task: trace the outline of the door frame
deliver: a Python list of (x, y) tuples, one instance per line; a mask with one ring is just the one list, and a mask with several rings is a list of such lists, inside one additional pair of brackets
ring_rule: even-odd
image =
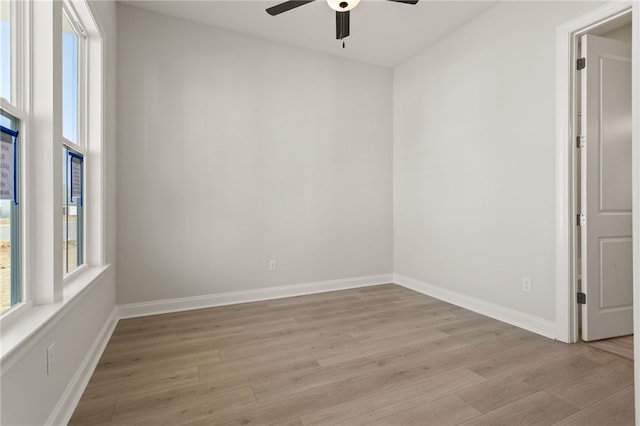
[[(556, 208), (556, 339), (569, 343), (575, 343), (578, 339), (578, 307), (576, 303), (577, 283), (575, 278), (577, 274), (573, 260), (576, 255), (574, 245), (576, 234), (575, 219), (579, 209), (575, 202), (577, 188), (574, 180), (576, 165), (575, 146), (577, 121), (575, 113), (577, 111), (576, 100), (575, 66), (579, 53), (577, 49), (577, 40), (579, 36), (602, 24), (615, 19), (629, 12), (634, 5), (633, 15), (637, 10), (637, 3), (625, 2), (611, 2), (557, 28), (556, 39)], [(633, 96), (632, 114), (634, 118), (633, 128), (632, 153), (638, 152), (638, 141), (636, 96)], [(638, 192), (636, 173), (638, 168), (634, 161), (633, 166), (633, 221), (635, 226), (638, 217), (636, 205)], [(633, 84), (637, 84), (637, 68), (635, 48), (638, 43), (634, 43), (632, 74)], [(633, 23), (634, 40), (637, 36), (636, 27)], [(636, 278), (634, 273), (634, 289), (638, 288)], [(634, 250), (637, 233), (634, 227)], [(638, 268), (634, 263), (634, 271)]]
[[(633, 260), (633, 272), (634, 334), (640, 337), (640, 2), (636, 1), (610, 2), (558, 27), (556, 33), (556, 275), (556, 339), (568, 343), (575, 343), (578, 339), (578, 308), (576, 302), (576, 284), (573, 258), (574, 254), (575, 224), (576, 213), (574, 172), (575, 168), (575, 65), (577, 57), (577, 36), (591, 29), (631, 11), (632, 15), (632, 133), (633, 250), (635, 254)], [(635, 389), (636, 423), (640, 425), (640, 338), (635, 338), (634, 343)]]

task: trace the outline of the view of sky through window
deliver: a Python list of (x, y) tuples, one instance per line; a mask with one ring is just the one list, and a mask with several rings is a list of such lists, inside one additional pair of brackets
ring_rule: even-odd
[(66, 16), (63, 16), (63, 23), (62, 46), (63, 59), (62, 63), (63, 87), (63, 137), (74, 143), (79, 143), (78, 138), (78, 87), (79, 83), (78, 74), (78, 46), (79, 42), (77, 34)]

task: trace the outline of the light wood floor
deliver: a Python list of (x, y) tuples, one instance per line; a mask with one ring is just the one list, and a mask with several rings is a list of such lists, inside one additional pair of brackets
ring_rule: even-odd
[(633, 360), (633, 335), (628, 335), (630, 336), (625, 336), (614, 338), (590, 342), (588, 344), (593, 347), (627, 358)]
[(120, 321), (71, 420), (70, 425), (235, 425), (359, 425), (364, 424), (387, 425), (484, 425), (507, 424), (534, 425), (633, 425), (633, 361), (582, 344), (566, 345), (542, 337), (394, 285), (373, 287), (140, 318)]

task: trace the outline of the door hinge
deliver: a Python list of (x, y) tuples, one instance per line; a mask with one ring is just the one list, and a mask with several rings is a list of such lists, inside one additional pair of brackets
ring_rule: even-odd
[(577, 61), (577, 70), (581, 70), (585, 68), (586, 66), (586, 58), (578, 58)]
[(586, 144), (586, 138), (584, 135), (580, 135), (576, 137), (576, 147), (579, 148), (584, 148)]
[(578, 292), (577, 295), (577, 303), (580, 304), (586, 304), (586, 294), (581, 292)]
[(577, 214), (576, 217), (576, 224), (577, 226), (581, 226), (586, 225), (586, 216), (582, 214)]

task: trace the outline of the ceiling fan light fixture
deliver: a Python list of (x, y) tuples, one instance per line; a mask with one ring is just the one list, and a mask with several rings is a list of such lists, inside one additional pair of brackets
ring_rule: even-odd
[(340, 12), (344, 12), (349, 11), (355, 8), (359, 4), (360, 0), (327, 0), (328, 5), (334, 10)]

